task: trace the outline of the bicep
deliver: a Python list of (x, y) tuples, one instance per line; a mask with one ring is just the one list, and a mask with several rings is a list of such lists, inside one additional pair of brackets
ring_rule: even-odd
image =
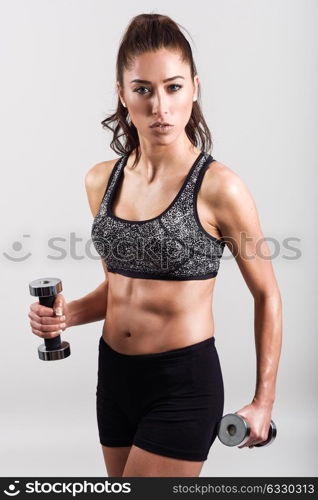
[(258, 213), (255, 202), (248, 188), (238, 175), (228, 169), (224, 176), (219, 195), (220, 201), (216, 210), (218, 223), (221, 232), (228, 247), (235, 258), (244, 279), (254, 298), (266, 296), (270, 296), (277, 291), (277, 285), (271, 261), (271, 257), (268, 246), (262, 231)]

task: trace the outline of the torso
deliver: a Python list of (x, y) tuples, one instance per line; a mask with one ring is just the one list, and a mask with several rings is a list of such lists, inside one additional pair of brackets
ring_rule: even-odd
[[(172, 350), (202, 341), (214, 335), (214, 324), (212, 310), (212, 301), (215, 279), (180, 281), (133, 278), (109, 272), (108, 281), (107, 311), (103, 329), (103, 338), (114, 350), (126, 354), (139, 354)], [(124, 179), (116, 194), (112, 207), (113, 215), (130, 220), (145, 220), (159, 215), (169, 204), (182, 184), (186, 171), (176, 180), (176, 176), (164, 179), (164, 185), (143, 188), (139, 178), (131, 167), (132, 161), (129, 157)], [(197, 203), (198, 216), (203, 227), (208, 233), (217, 238), (222, 237), (213, 219), (213, 212), (208, 202), (211, 196), (211, 176), (217, 175), (217, 171), (224, 167), (220, 162), (212, 161), (205, 174), (199, 191)], [(99, 164), (104, 173), (99, 195), (101, 200), (111, 172), (118, 158), (109, 162)], [(136, 203), (132, 204), (130, 200), (138, 200), (138, 208)], [(194, 159), (195, 155), (189, 162), (189, 169)], [(209, 197), (207, 191), (209, 185)]]

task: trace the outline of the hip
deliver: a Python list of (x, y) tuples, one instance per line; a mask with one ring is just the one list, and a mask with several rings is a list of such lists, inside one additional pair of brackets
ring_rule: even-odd
[(224, 388), (220, 361), (215, 342), (215, 337), (213, 336), (202, 341), (179, 348), (162, 352), (131, 355), (120, 353), (111, 348), (101, 336), (99, 343), (98, 381), (99, 392), (126, 396), (136, 401), (141, 398), (146, 399), (146, 403), (150, 404), (153, 398), (159, 398), (168, 396), (180, 399), (193, 397), (195, 401), (198, 396), (205, 398), (208, 403), (214, 404), (215, 398), (223, 399)]

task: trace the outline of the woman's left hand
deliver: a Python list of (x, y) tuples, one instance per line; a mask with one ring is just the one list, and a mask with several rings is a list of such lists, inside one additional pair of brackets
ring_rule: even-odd
[(272, 404), (267, 404), (259, 403), (254, 400), (251, 404), (245, 406), (241, 409), (236, 412), (235, 413), (241, 416), (247, 420), (250, 426), (250, 435), (248, 441), (244, 445), (238, 446), (238, 448), (249, 447), (253, 447), (253, 445), (263, 442), (267, 439), (269, 432), (272, 410)]

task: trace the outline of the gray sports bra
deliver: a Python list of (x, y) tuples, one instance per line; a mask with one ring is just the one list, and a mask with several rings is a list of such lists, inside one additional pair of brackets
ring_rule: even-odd
[(109, 272), (137, 278), (168, 280), (198, 280), (211, 278), (217, 275), (225, 244), (222, 239), (218, 239), (208, 233), (200, 223), (197, 210), (197, 197), (203, 176), (210, 162), (215, 161), (212, 156), (202, 150), (188, 173), (180, 190), (168, 207), (158, 216), (142, 221), (125, 220), (114, 215), (112, 211), (112, 205), (117, 188), (123, 176), (123, 171), (128, 159), (129, 153), (122, 156), (113, 167), (100, 207), (93, 221), (91, 233), (92, 240), (97, 252), (105, 262)]

